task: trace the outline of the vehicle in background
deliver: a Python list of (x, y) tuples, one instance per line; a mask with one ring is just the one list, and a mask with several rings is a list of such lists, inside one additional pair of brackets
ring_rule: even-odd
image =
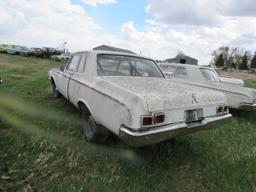
[(256, 73), (256, 68), (250, 68), (249, 71), (249, 73), (253, 73), (251, 74)]
[(2, 44), (1, 46), (0, 44), (0, 53), (6, 53), (10, 50), (15, 48), (17, 46), (15, 45), (6, 45)]
[[(208, 88), (213, 90), (217, 90), (223, 92), (226, 96), (228, 100), (228, 104), (230, 108), (238, 109), (251, 110), (256, 110), (256, 90), (254, 89), (243, 87), (244, 82), (240, 81), (236, 79), (232, 79), (220, 77), (216, 71), (212, 68), (203, 66), (197, 66), (181, 64), (171, 63), (159, 63), (159, 67), (168, 79), (175, 80), (182, 83), (186, 83), (190, 85), (197, 85), (201, 87)], [(173, 71), (171, 75), (169, 72), (170, 70)]]
[(53, 69), (49, 71), (49, 78), (53, 87), (53, 96), (58, 97), (63, 96), (80, 110), (83, 121), (84, 136), (88, 141), (101, 143), (105, 141), (110, 131), (132, 146), (142, 146), (154, 144), (177, 136), (211, 128), (217, 128), (219, 123), (231, 117), (227, 104), (225, 95), (220, 92), (196, 86), (173, 82), (166, 79), (153, 59), (123, 52), (103, 51), (88, 51), (86, 52), (78, 52), (73, 54), (65, 69)]
[(13, 55), (20, 55), (21, 52), (28, 50), (28, 48), (24, 46), (17, 46), (12, 49), (7, 50), (7, 53)]
[(61, 55), (52, 55), (51, 58), (52, 59), (56, 61), (67, 61), (71, 58), (72, 54), (68, 52), (64, 53), (59, 54)]
[(36, 56), (46, 58), (51, 58), (52, 55), (61, 55), (59, 54), (63, 53), (63, 51), (50, 47), (44, 47), (41, 49), (42, 50), (36, 53)]
[(25, 50), (21, 51), (20, 54), (21, 55), (29, 57), (30, 56), (36, 56), (37, 51), (38, 52), (41, 52), (42, 49), (40, 48), (33, 48), (35, 47)]

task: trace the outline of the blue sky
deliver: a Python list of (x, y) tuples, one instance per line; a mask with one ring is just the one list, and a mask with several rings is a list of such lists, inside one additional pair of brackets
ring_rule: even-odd
[(97, 22), (101, 25), (102, 31), (103, 31), (108, 34), (113, 34), (117, 35), (120, 31), (120, 26), (124, 23), (128, 21), (134, 21), (134, 24), (137, 29), (141, 30), (145, 30), (145, 20), (148, 19), (152, 18), (152, 16), (146, 13), (145, 8), (147, 4), (147, 0), (119, 0), (118, 3), (114, 4), (105, 5), (100, 4), (95, 7), (85, 4), (81, 1), (79, 0), (71, 0), (75, 3), (78, 4), (83, 7), (88, 14), (89, 15), (94, 18), (96, 22)]

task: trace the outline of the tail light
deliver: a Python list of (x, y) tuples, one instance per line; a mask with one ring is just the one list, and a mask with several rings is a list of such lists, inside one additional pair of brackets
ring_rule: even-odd
[(217, 109), (217, 114), (219, 115), (224, 114), (229, 112), (229, 107), (225, 105), (221, 106), (218, 106)]
[(154, 115), (154, 120), (155, 124), (159, 124), (164, 123), (165, 119), (165, 117), (164, 113), (159, 113)]
[(217, 108), (217, 114), (222, 114), (223, 112), (223, 108), (224, 107), (220, 106), (218, 107)]
[(154, 125), (161, 124), (165, 122), (165, 114), (163, 113), (154, 113), (156, 114), (141, 116), (141, 126), (144, 127), (149, 127)]
[(141, 121), (142, 127), (148, 127), (153, 125), (153, 117), (151, 116), (142, 116)]
[(224, 113), (228, 113), (229, 112), (229, 108), (230, 107), (226, 106), (224, 108)]

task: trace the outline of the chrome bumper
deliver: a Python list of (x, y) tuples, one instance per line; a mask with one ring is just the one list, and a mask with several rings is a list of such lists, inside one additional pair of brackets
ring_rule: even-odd
[[(121, 127), (119, 135), (120, 135), (120, 138), (130, 145), (134, 147), (145, 146), (154, 144), (168, 139), (187, 134), (202, 130), (204, 130), (217, 127), (219, 123), (221, 123), (226, 120), (232, 117), (232, 115), (230, 114), (220, 116), (208, 117), (203, 120), (199, 122), (191, 123), (193, 124), (181, 123), (171, 124), (163, 126), (157, 127), (153, 127), (145, 130), (132, 130), (128, 128), (124, 127)], [(211, 126), (214, 125), (216, 126)]]
[(241, 104), (239, 109), (250, 111), (255, 111), (256, 109), (256, 103), (254, 104), (250, 104), (244, 103), (242, 104)]

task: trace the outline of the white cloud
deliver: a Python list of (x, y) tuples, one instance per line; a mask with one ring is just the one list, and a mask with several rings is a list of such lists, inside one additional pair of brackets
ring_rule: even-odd
[[(197, 58), (201, 61), (201, 64), (208, 64), (211, 58), (211, 52), (221, 46), (225, 45), (241, 47), (255, 52), (256, 42), (256, 14), (255, 10), (256, 4), (256, 0), (245, 0), (242, 2), (239, 0), (197, 0), (193, 1), (187, 0), (163, 0), (160, 4), (158, 0), (149, 0), (145, 10), (148, 13), (154, 16), (154, 19), (146, 20), (149, 30), (153, 27), (158, 27), (159, 30), (164, 27), (170, 30), (167, 33), (160, 30), (156, 36), (161, 35), (161, 37), (156, 41), (152, 40), (155, 38), (148, 38), (148, 41), (155, 47), (159, 47), (152, 53), (158, 56), (170, 55), (174, 56), (178, 50), (182, 50), (186, 53)], [(144, 36), (147, 36), (149, 32), (145, 32)]]
[(184, 24), (188, 25), (192, 24), (193, 25), (213, 25), (220, 21), (219, 20), (216, 10), (214, 9), (215, 3), (215, 1), (211, 0), (193, 0), (195, 1), (187, 0), (162, 0), (160, 4), (158, 0), (149, 0), (148, 4), (145, 9), (147, 13), (151, 13), (155, 16), (158, 21), (159, 22), (167, 24)]
[(163, 23), (171, 25), (175, 24), (182, 25), (195, 25), (199, 26), (201, 25), (214, 26), (222, 24), (222, 16), (256, 16), (256, 12), (255, 10), (256, 4), (256, 0), (242, 0), (244, 1), (238, 0), (193, 0), (195, 1), (187, 0), (162, 0), (160, 4), (158, 0), (149, 0), (147, 5), (145, 8), (146, 12), (153, 14), (156, 17), (157, 21)]
[[(186, 54), (199, 59), (200, 64), (209, 64), (212, 51), (217, 48), (224, 45), (234, 46), (248, 49), (254, 51), (256, 46), (256, 19), (246, 17), (243, 17), (236, 19), (231, 18), (223, 20), (223, 25), (220, 27), (213, 27), (203, 26), (189, 27), (185, 30), (176, 26), (168, 29), (167, 32), (160, 30), (156, 30), (150, 27), (145, 31), (140, 31), (136, 29), (132, 21), (125, 23), (122, 27), (122, 39), (124, 40), (123, 45), (144, 55), (158, 59), (164, 59), (176, 56), (178, 51), (182, 51)], [(154, 22), (148, 21), (149, 26), (157, 24)], [(249, 29), (248, 26), (252, 26)]]
[(104, 5), (109, 4), (114, 4), (118, 2), (115, 0), (82, 0), (83, 2), (91, 6), (95, 7), (99, 4), (106, 4)]
[(53, 0), (50, 2), (42, 0), (31, 1), (27, 0), (13, 0), (11, 1), (5, 1), (0, 4), (0, 41), (4, 43), (9, 43), (22, 44), (30, 46), (51, 46), (55, 47), (65, 41), (68, 42), (70, 48), (74, 50), (90, 48), (98, 43), (100, 38), (97, 36), (97, 32), (100, 28), (98, 24), (90, 17), (87, 14), (83, 8), (70, 2), (70, 0)]

